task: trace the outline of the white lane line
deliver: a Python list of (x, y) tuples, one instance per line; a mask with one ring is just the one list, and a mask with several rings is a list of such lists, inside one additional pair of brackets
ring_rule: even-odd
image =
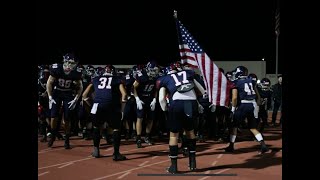
[[(170, 161), (170, 159), (168, 160), (166, 160), (151, 164), (139, 167), (134, 168), (127, 170), (112, 174), (107, 175), (102, 177), (99, 177), (92, 180), (98, 180), (107, 178), (120, 174), (130, 171), (132, 171), (143, 168), (151, 166), (158, 164), (159, 164)], [(215, 148), (209, 149), (211, 150), (215, 150), (220, 149), (224, 147), (226, 147), (224, 146), (226, 145)], [(219, 173), (223, 172), (226, 170), (224, 170), (220, 172), (216, 172)], [(203, 152), (198, 153), (201, 154), (203, 154)], [(228, 168), (227, 170), (229, 170)]]
[[(203, 180), (209, 178), (211, 176), (206, 176), (204, 177), (203, 177), (197, 180)], [(209, 170), (204, 173), (207, 174), (208, 174), (212, 171)]]
[(213, 174), (219, 174), (226, 171), (231, 169), (232, 168), (227, 168), (229, 169), (226, 169), (219, 171)]
[(44, 150), (37, 153), (39, 154), (46, 153), (54, 151), (65, 150), (64, 148), (60, 148), (58, 149), (52, 149)]
[(150, 159), (154, 159), (158, 157), (160, 156), (154, 156)]
[(57, 168), (62, 168), (73, 164), (73, 162), (71, 163), (69, 163), (59, 167)]
[(89, 158), (85, 158), (77, 160), (66, 162), (52, 165), (39, 168), (38, 169), (38, 170), (48, 168), (62, 165), (72, 163), (78, 162), (86, 160), (92, 159), (95, 157), (91, 157)]
[[(77, 160), (65, 162), (56, 164), (43, 167), (38, 168), (38, 170), (48, 168), (62, 165), (70, 163), (78, 162), (86, 160), (92, 159), (95, 157), (90, 157), (89, 155), (89, 157)], [(157, 147), (160, 146), (169, 146), (166, 144), (162, 144), (164, 145), (158, 145), (146, 147), (144, 149)], [(138, 149), (138, 148), (136, 149), (132, 149), (127, 151), (123, 151), (120, 153), (124, 153), (134, 151), (138, 151), (142, 149)], [(109, 156), (113, 154), (108, 154), (104, 156)]]
[(144, 162), (137, 166), (143, 166), (149, 162), (150, 161), (146, 161)]
[(216, 165), (218, 161), (215, 161), (210, 165), (215, 166)]
[(219, 154), (217, 158), (218, 159), (222, 157), (223, 155), (224, 154)]
[(120, 179), (126, 176), (132, 172), (130, 171), (129, 171), (124, 174), (118, 177), (117, 179)]
[(106, 176), (100, 177), (93, 179), (94, 180), (98, 180), (103, 179), (114, 176), (120, 174), (131, 171), (135, 170), (140, 169), (154, 165), (159, 164), (170, 161), (171, 160), (166, 160), (162, 161), (155, 163), (139, 167), (134, 168), (127, 170), (112, 174)]
[(48, 171), (38, 174), (38, 177), (43, 175), (49, 173), (49, 171)]

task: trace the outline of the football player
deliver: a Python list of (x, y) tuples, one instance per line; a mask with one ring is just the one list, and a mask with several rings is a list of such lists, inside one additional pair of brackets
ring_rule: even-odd
[[(59, 111), (63, 103), (63, 110), (65, 125), (65, 133), (66, 133), (64, 145), (65, 149), (70, 149), (69, 136), (70, 138), (70, 115), (71, 111), (75, 108), (78, 100), (81, 95), (83, 89), (82, 85), (81, 76), (82, 75), (80, 71), (77, 71), (77, 67), (78, 61), (76, 57), (72, 53), (68, 53), (63, 56), (63, 64), (54, 64), (51, 66), (50, 75), (47, 82), (47, 91), (49, 99), (49, 109), (51, 109), (51, 122), (52, 134), (51, 138), (48, 143), (48, 147), (52, 147), (54, 141), (58, 133), (57, 124), (57, 120), (59, 113)], [(74, 96), (74, 90), (77, 93)]]
[[(227, 152), (234, 152), (234, 144), (236, 137), (237, 133), (237, 129), (239, 126), (239, 124), (247, 118), (250, 131), (252, 132), (257, 140), (261, 146), (260, 153), (264, 153), (268, 151), (268, 148), (265, 143), (262, 135), (257, 129), (257, 121), (259, 108), (257, 102), (260, 103), (260, 96), (256, 86), (256, 82), (251, 79), (253, 78), (248, 78), (248, 69), (243, 66), (238, 66), (235, 70), (235, 79), (234, 83), (236, 87), (232, 91), (232, 107), (231, 111), (232, 111), (231, 115), (233, 115), (233, 130), (230, 135), (230, 141), (229, 146), (224, 150)], [(237, 103), (238, 97), (240, 105)]]
[[(168, 74), (159, 78), (157, 81), (157, 89), (159, 89), (159, 102), (161, 107), (163, 111), (168, 111), (169, 118), (168, 116), (167, 126), (170, 132), (169, 145), (171, 164), (167, 169), (168, 172), (174, 174), (178, 172), (177, 157), (178, 159), (178, 144), (179, 132), (184, 129), (187, 137), (186, 142), (189, 153), (189, 169), (192, 171), (196, 169), (196, 141), (194, 131), (194, 125), (195, 119), (198, 115), (198, 107), (197, 96), (194, 89), (198, 89), (204, 95), (204, 90), (198, 82), (195, 82), (194, 75), (195, 72), (191, 70), (183, 70), (179, 71), (179, 66), (174, 63), (170, 64), (170, 65)], [(167, 101), (166, 96), (169, 95), (169, 108), (167, 105)]]
[(93, 157), (98, 158), (100, 157), (100, 150), (99, 150), (101, 135), (100, 137), (101, 131), (105, 130), (104, 124), (108, 123), (108, 126), (114, 130), (112, 134), (114, 150), (113, 156), (113, 160), (116, 161), (126, 160), (127, 158), (119, 152), (120, 144), (121, 139), (119, 130), (121, 125), (122, 115), (122, 110), (124, 107), (127, 100), (127, 96), (122, 78), (116, 75), (115, 67), (111, 65), (106, 65), (104, 73), (103, 73), (93, 78), (91, 85), (90, 83), (82, 96), (84, 100), (88, 99), (87, 97), (90, 92), (93, 91), (95, 92), (95, 96), (93, 100), (93, 105), (91, 111), (93, 126), (93, 137), (94, 149), (92, 155)]

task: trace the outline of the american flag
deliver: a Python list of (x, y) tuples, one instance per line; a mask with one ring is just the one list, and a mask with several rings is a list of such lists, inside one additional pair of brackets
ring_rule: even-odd
[(230, 92), (230, 88), (232, 87), (231, 83), (227, 80), (226, 76), (222, 73), (216, 65), (203, 50), (198, 43), (183, 25), (177, 18), (176, 23), (179, 36), (179, 45), (181, 60), (181, 64), (189, 64), (189, 65), (200, 69), (201, 72), (204, 79), (205, 84), (209, 100), (213, 104), (219, 106), (228, 106), (230, 97), (229, 98)]

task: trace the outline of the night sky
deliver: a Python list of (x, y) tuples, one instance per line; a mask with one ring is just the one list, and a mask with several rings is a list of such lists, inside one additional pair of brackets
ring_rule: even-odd
[[(174, 9), (178, 11), (178, 18), (198, 42), (204, 51), (215, 61), (255, 61), (264, 58), (267, 64), (267, 73), (275, 73), (275, 61), (276, 39), (274, 28), (275, 24), (275, 10), (276, 0), (256, 1), (235, 1), (211, 2), (207, 0), (207, 2), (195, 1), (191, 4), (186, 1), (182, 4), (164, 4), (148, 1), (148, 3), (124, 2), (116, 1), (114, 5), (108, 4), (109, 0), (98, 3), (90, 1), (70, 3), (60, 3), (54, 2), (45, 4), (37, 3), (36, 20), (36, 57), (39, 64), (62, 62), (62, 55), (68, 52), (74, 52), (79, 59), (81, 64), (132, 64), (147, 63), (149, 59), (155, 60), (160, 64), (165, 64), (179, 59), (179, 54), (177, 34), (173, 14)], [(279, 57), (279, 73), (282, 73), (281, 59)]]

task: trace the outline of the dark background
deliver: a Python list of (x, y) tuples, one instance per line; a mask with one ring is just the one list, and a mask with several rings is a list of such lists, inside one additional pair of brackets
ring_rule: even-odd
[[(79, 59), (81, 64), (133, 64), (146, 63), (151, 59), (156, 60), (160, 64), (165, 64), (179, 59), (177, 34), (173, 16), (173, 9), (178, 10), (178, 18), (194, 37), (213, 61), (259, 61), (265, 57), (268, 74), (275, 73), (275, 53), (276, 49), (275, 20), (276, 0), (250, 1), (226, 1), (220, 2), (210, 1), (206, 2), (196, 1), (192, 2), (180, 1), (183, 3), (144, 3), (115, 1), (117, 2), (106, 1), (95, 3), (91, 1), (79, 2), (61, 2), (55, 1), (44, 4), (38, 2), (36, 8), (36, 56), (38, 64), (44, 64), (61, 62), (63, 53), (74, 52)], [(282, 73), (283, 69), (280, 57), (278, 73)]]

